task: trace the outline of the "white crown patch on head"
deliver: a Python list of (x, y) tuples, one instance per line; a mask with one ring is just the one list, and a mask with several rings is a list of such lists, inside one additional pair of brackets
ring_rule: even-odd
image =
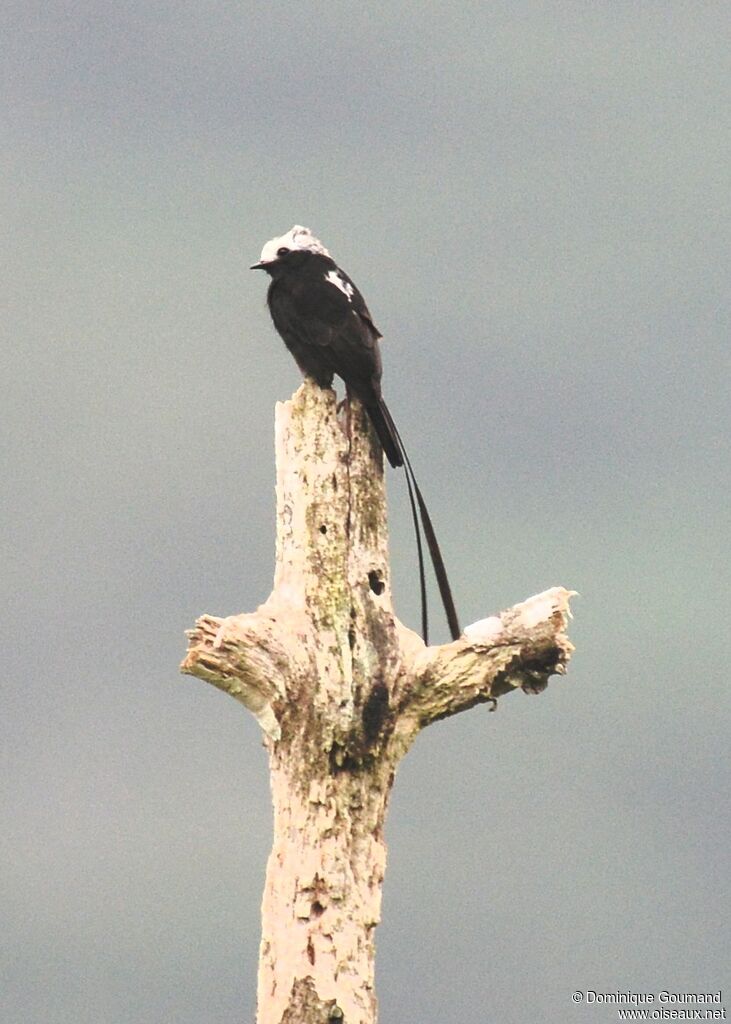
[(323, 245), (312, 233), (309, 228), (299, 225), (294, 225), (286, 234), (272, 239), (265, 244), (262, 250), (260, 259), (262, 263), (271, 262), (277, 259), (277, 253), (280, 248), (286, 248), (292, 250), (302, 250), (326, 256), (330, 255), (328, 251)]

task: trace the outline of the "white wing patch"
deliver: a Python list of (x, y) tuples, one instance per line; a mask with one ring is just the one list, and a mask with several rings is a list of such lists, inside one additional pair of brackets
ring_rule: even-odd
[(340, 289), (346, 296), (351, 303), (354, 290), (353, 285), (343, 277), (341, 275), (337, 270), (334, 269), (329, 271), (327, 275), (325, 275), (325, 280)]
[(274, 262), (277, 258), (279, 248), (286, 248), (290, 250), (303, 250), (322, 255), (329, 256), (329, 252), (319, 240), (312, 233), (309, 228), (298, 225), (294, 225), (286, 234), (272, 239), (265, 244), (262, 250), (260, 259), (261, 263)]

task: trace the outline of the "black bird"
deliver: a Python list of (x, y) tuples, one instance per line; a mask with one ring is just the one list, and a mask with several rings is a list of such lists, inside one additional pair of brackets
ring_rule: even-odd
[(415, 525), (419, 563), (422, 604), (422, 629), (424, 640), (428, 644), (428, 626), (422, 550), (414, 499), (415, 495), (452, 637), (457, 640), (461, 633), (444, 565), (430, 518), (402, 441), (381, 393), (382, 366), (379, 345), (380, 334), (361, 294), (348, 275), (337, 266), (327, 250), (308, 228), (296, 224), (288, 233), (265, 243), (259, 261), (250, 268), (265, 270), (271, 278), (267, 296), (268, 305), (275, 327), (303, 373), (325, 388), (331, 387), (335, 373), (342, 378), (348, 388), (365, 406), (391, 467), (404, 466)]

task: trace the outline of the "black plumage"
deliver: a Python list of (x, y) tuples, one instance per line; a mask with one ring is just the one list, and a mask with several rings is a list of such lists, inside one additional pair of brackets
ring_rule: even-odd
[(348, 387), (362, 402), (374, 426), (390, 464), (394, 467), (403, 466), (403, 459), (381, 391), (382, 367), (379, 346), (380, 334), (360, 292), (347, 275), (337, 267), (332, 258), (323, 254), (294, 249), (281, 255), (273, 264), (264, 266), (272, 278), (268, 291), (267, 301), (274, 325), (302, 371), (323, 387), (331, 387), (335, 373), (342, 378)]
[(461, 633), (444, 565), (431, 521), (404, 447), (381, 392), (382, 368), (379, 345), (380, 334), (360, 292), (350, 278), (338, 267), (322, 244), (305, 228), (296, 225), (286, 235), (273, 239), (264, 246), (260, 261), (250, 269), (264, 269), (271, 278), (267, 296), (268, 306), (275, 326), (302, 372), (324, 387), (330, 387), (336, 374), (343, 379), (348, 389), (361, 401), (371, 420), (389, 463), (394, 467), (405, 466), (418, 547), (422, 606), (422, 633), (428, 643), (428, 627), (422, 551), (416, 509), (417, 503), (453, 640)]

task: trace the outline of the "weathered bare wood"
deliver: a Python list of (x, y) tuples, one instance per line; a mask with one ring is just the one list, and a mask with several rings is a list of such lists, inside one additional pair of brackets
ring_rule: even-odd
[(277, 532), (275, 580), (272, 594), (256, 612), (221, 618), (203, 615), (189, 634), (189, 649), (181, 669), (227, 691), (256, 715), (263, 729), (270, 760), (275, 836), (264, 889), (258, 993), (258, 1024), (311, 1023), (344, 1019), (350, 1024), (374, 1024), (377, 1015), (374, 987), (374, 932), (379, 920), (386, 852), (383, 834), (390, 792), (398, 763), (425, 725), (517, 689), (540, 693), (551, 674), (564, 672), (572, 650), (565, 632), (571, 592), (557, 587), (466, 629), (458, 642), (430, 647), (394, 617), (391, 597), (382, 457), (358, 402), (338, 416), (334, 393), (305, 382), (289, 402), (276, 406)]

